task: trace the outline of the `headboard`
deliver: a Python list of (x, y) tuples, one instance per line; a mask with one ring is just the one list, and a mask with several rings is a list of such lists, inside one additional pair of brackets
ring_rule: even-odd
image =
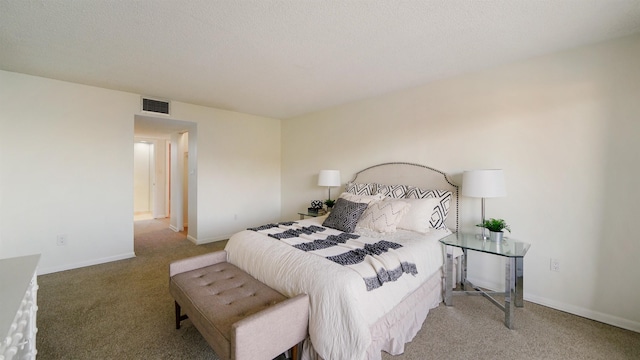
[(366, 183), (375, 183), (389, 185), (409, 185), (425, 189), (429, 189), (448, 190), (452, 192), (452, 197), (446, 223), (447, 227), (453, 231), (458, 232), (459, 222), (458, 206), (459, 190), (459, 186), (453, 183), (447, 175), (447, 174), (439, 170), (419, 164), (403, 162), (391, 162), (374, 165), (366, 168), (355, 173), (353, 179), (349, 182)]

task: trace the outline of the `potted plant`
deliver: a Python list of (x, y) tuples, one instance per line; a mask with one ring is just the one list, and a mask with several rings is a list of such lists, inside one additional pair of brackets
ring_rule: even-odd
[(490, 233), (490, 240), (495, 241), (501, 241), (503, 237), (504, 230), (511, 231), (509, 226), (504, 219), (497, 219), (491, 218), (486, 220), (481, 224), (477, 224), (476, 226), (488, 229)]
[(330, 211), (335, 204), (335, 200), (328, 199), (324, 201), (324, 204), (327, 206), (327, 210)]

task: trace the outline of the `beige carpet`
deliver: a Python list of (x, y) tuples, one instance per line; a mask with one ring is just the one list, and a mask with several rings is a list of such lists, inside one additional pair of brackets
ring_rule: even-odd
[(430, 312), (421, 330), (413, 341), (405, 346), (405, 354), (398, 356), (383, 355), (383, 359), (403, 360), (432, 359), (606, 359), (640, 359), (640, 333), (625, 330), (525, 301), (525, 308), (516, 308), (514, 329), (510, 330), (504, 326), (504, 314), (486, 299), (479, 296), (455, 296), (453, 308), (442, 304)]
[[(37, 346), (39, 359), (217, 359), (215, 354), (187, 319), (179, 331), (174, 328), (173, 301), (168, 292), (168, 265), (171, 261), (224, 248), (224, 242), (197, 246), (188, 241), (184, 233), (175, 233), (168, 229), (168, 223), (155, 220), (135, 221), (135, 244), (136, 258), (57, 273), (39, 276)], [(508, 330), (503, 324), (503, 315), (496, 307), (481, 297), (454, 297), (454, 307), (441, 306), (431, 311), (424, 326), (413, 341), (407, 345), (405, 354), (397, 356), (383, 355), (384, 360), (416, 359), (640, 359), (640, 333), (631, 332), (526, 302), (524, 308), (515, 310), (515, 330)]]
[(217, 250), (225, 247), (223, 242), (197, 246), (186, 239), (186, 233), (176, 233), (170, 230), (166, 221), (148, 220), (135, 222), (135, 248), (136, 258), (46, 275), (37, 277), (40, 287), (38, 295), (39, 308), (37, 318), (38, 331), (37, 336), (38, 359), (218, 359), (214, 353), (188, 320), (180, 330), (175, 330), (173, 301), (168, 292), (168, 266), (171, 261)]

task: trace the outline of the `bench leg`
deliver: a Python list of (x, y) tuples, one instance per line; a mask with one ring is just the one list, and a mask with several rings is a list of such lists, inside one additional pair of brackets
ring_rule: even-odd
[(181, 314), (181, 308), (177, 301), (174, 301), (175, 307), (175, 315), (176, 329), (180, 329), (180, 325), (181, 321), (187, 319), (188, 317), (186, 314), (182, 315)]
[(300, 343), (294, 345), (291, 350), (291, 359), (294, 360), (299, 360), (299, 351)]

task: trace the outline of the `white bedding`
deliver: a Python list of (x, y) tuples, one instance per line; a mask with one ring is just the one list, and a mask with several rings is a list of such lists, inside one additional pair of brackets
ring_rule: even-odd
[[(417, 276), (406, 274), (395, 281), (386, 283), (381, 287), (368, 292), (361, 276), (353, 270), (313, 254), (306, 253), (290, 246), (284, 242), (250, 230), (242, 231), (232, 236), (226, 246), (229, 262), (239, 267), (260, 281), (287, 296), (292, 296), (306, 292), (310, 297), (310, 316), (309, 333), (313, 348), (323, 359), (364, 359), (371, 342), (370, 326), (401, 302), (405, 296), (416, 289), (434, 273), (440, 271), (443, 263), (442, 247), (438, 240), (448, 234), (449, 230), (433, 230), (423, 234), (401, 230), (394, 233), (377, 236), (413, 249), (415, 255), (414, 260), (418, 271)], [(301, 224), (321, 226), (325, 216), (297, 221)], [(360, 235), (367, 236), (378, 235), (372, 232)]]

